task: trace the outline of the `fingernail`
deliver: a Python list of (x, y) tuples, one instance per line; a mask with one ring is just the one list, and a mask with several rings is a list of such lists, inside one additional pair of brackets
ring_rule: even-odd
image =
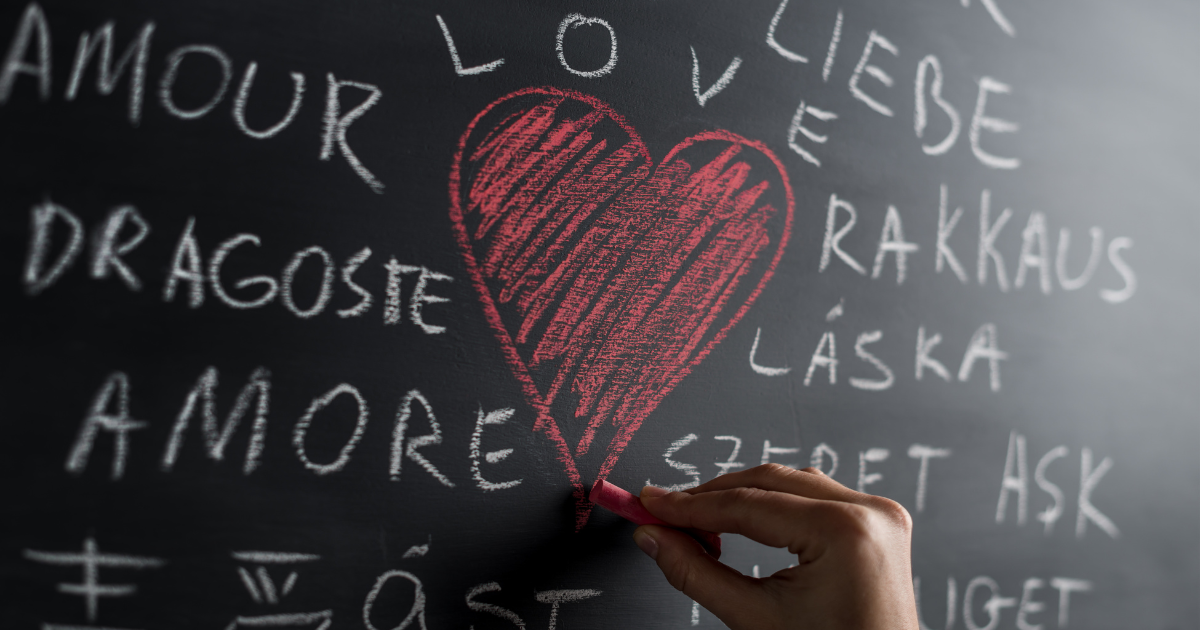
[(669, 493), (666, 489), (653, 486), (645, 486), (641, 493), (643, 497), (655, 498), (664, 496)]
[(634, 534), (634, 540), (638, 547), (652, 559), (656, 559), (657, 554), (659, 549), (656, 540), (650, 535), (641, 529), (637, 529)]

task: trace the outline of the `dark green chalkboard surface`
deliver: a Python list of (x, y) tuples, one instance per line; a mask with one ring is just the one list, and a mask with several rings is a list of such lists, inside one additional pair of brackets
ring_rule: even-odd
[[(683, 488), (761, 462), (819, 466), (845, 485), (899, 500), (915, 518), (913, 577), (925, 629), (1196, 628), (1200, 620), (1200, 240), (1200, 10), (1195, 3), (1056, 0), (517, 2), (260, 1), (9, 2), (0, 8), (0, 288), (3, 328), (0, 431), (0, 626), (7, 628), (597, 629), (722, 627), (716, 618), (673, 590), (628, 538), (634, 526), (588, 503), (585, 491), (599, 477), (634, 491), (646, 484)], [(766, 576), (791, 563), (786, 553), (727, 536), (725, 561), (745, 573)]]

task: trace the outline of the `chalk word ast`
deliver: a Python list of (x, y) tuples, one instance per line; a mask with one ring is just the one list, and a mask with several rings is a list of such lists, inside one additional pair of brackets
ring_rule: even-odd
[[(184, 399), (180, 411), (171, 426), (158, 466), (163, 473), (170, 473), (181, 458), (187, 436), (198, 422), (202, 454), (217, 464), (225, 459), (227, 447), (245, 420), (249, 422), (249, 434), (241, 472), (248, 476), (260, 466), (266, 443), (271, 401), (271, 373), (263, 367), (256, 368), (238, 393), (223, 422), (219, 418), (217, 402), (219, 370), (211, 366), (202, 373)], [(361, 392), (351, 384), (342, 383), (314, 398), (293, 427), (290, 444), (301, 466), (319, 476), (340, 472), (347, 467), (371, 420), (368, 404)], [(123, 479), (131, 449), (131, 434), (151, 428), (151, 422), (133, 417), (130, 377), (122, 371), (112, 372), (96, 393), (79, 427), (64, 464), (65, 471), (76, 476), (84, 474), (101, 437), (111, 438), (110, 480)], [(416, 388), (402, 395), (391, 430), (387, 476), (394, 482), (400, 482), (405, 460), (417, 465), (447, 489), (456, 486), (421, 450), (441, 445), (444, 439), (431, 402)], [(522, 480), (491, 481), (483, 476), (484, 464), (497, 465), (514, 452), (512, 448), (481, 452), (485, 428), (505, 424), (515, 413), (511, 408), (486, 412), (480, 407), (468, 451), (471, 478), (479, 490), (492, 491), (516, 487)], [(318, 420), (345, 423), (345, 418), (331, 418), (325, 410), (340, 397), (354, 403), (354, 429), (332, 461), (316, 462), (309, 456), (307, 434)], [(423, 415), (430, 432), (415, 436), (417, 415)]]
[[(293, 254), (278, 277), (260, 274), (229, 282), (222, 280), (222, 268), (235, 251), (261, 246), (262, 239), (253, 233), (240, 233), (219, 242), (205, 262), (196, 232), (196, 217), (189, 217), (175, 245), (162, 288), (163, 301), (170, 303), (182, 292), (188, 308), (201, 308), (209, 290), (221, 304), (240, 310), (261, 308), (277, 300), (286, 310), (301, 319), (311, 319), (325, 311), (334, 295), (336, 273), (342, 283), (359, 301), (352, 306), (335, 311), (340, 319), (362, 316), (375, 304), (375, 294), (354, 280), (354, 275), (374, 253), (366, 246), (338, 265), (327, 250), (315, 244)], [(86, 232), (83, 220), (70, 210), (48, 199), (30, 209), (31, 237), (21, 279), (28, 295), (35, 296), (50, 288), (74, 266), (83, 253)], [(114, 276), (133, 292), (143, 289), (142, 279), (124, 259), (150, 236), (150, 224), (132, 204), (114, 207), (103, 221), (93, 228), (92, 249), (85, 268), (92, 279), (102, 280)], [(453, 282), (453, 277), (418, 265), (405, 265), (390, 257), (383, 266), (387, 272), (382, 315), (384, 325), (401, 324), (405, 309), (411, 322), (426, 334), (445, 333), (446, 327), (427, 322), (424, 314), (426, 305), (450, 302), (449, 298), (430, 293), (432, 282)], [(300, 305), (296, 297), (296, 275), (306, 265), (320, 265), (321, 275), (312, 303)], [(402, 281), (405, 276), (415, 277), (407, 309), (402, 305)], [(246, 297), (245, 292), (256, 289), (256, 295)], [(55, 252), (54, 243), (61, 243)]]

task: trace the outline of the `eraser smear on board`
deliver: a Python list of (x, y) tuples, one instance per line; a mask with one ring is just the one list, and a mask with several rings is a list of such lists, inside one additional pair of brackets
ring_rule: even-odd
[(638, 525), (657, 525), (679, 529), (697, 539), (704, 547), (707, 552), (715, 558), (719, 558), (721, 554), (721, 540), (719, 534), (690, 528), (678, 528), (655, 517), (645, 509), (638, 497), (619, 487), (600, 479), (594, 485), (589, 495), (589, 500)]

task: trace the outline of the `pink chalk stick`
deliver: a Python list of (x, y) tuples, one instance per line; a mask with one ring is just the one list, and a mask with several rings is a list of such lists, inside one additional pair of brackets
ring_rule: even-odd
[(707, 552), (715, 558), (719, 558), (721, 554), (721, 540), (719, 534), (690, 528), (679, 528), (657, 518), (645, 509), (638, 497), (600, 478), (594, 485), (589, 495), (589, 500), (638, 525), (656, 525), (678, 529), (696, 538), (704, 547)]

